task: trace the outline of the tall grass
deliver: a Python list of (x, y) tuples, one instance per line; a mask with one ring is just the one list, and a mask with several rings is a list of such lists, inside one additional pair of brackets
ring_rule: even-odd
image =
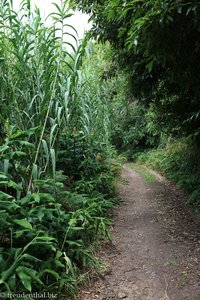
[[(76, 31), (70, 24), (71, 8), (68, 1), (62, 1), (58, 4), (54, 2), (55, 12), (50, 15), (52, 25), (48, 26), (41, 18), (39, 9), (31, 10), (30, 0), (22, 0), (18, 15), (12, 8), (12, 1), (4, 0), (0, 3), (0, 110), (0, 270), (0, 290), (6, 293), (15, 292), (56, 291), (59, 299), (70, 293), (74, 293), (78, 279), (79, 269), (98, 265), (90, 246), (93, 241), (106, 235), (110, 237), (107, 227), (110, 223), (105, 216), (114, 203), (108, 198), (113, 195), (112, 174), (117, 170), (111, 170), (111, 163), (107, 158), (109, 149), (108, 136), (108, 118), (106, 108), (102, 103), (102, 95), (92, 82), (93, 78), (88, 69), (82, 66), (83, 60), (88, 62), (85, 57), (87, 41), (78, 44)], [(70, 42), (72, 37), (75, 43)]]
[[(2, 98), (1, 105), (1, 110), (3, 113), (1, 116), (1, 135), (8, 138), (18, 131), (18, 135), (23, 132), (31, 129), (34, 135), (28, 134), (27, 141), (31, 140), (35, 147), (34, 151), (29, 151), (29, 160), (31, 164), (29, 167), (28, 193), (33, 187), (32, 183), (33, 177), (38, 179), (51, 166), (53, 171), (55, 171), (55, 160), (57, 148), (57, 143), (60, 131), (70, 127), (69, 118), (73, 118), (71, 113), (76, 105), (74, 99), (76, 95), (77, 82), (79, 79), (79, 70), (81, 59), (83, 52), (83, 46), (79, 46), (76, 50), (64, 37), (73, 34), (66, 32), (69, 26), (66, 21), (70, 16), (68, 3), (61, 1), (60, 6), (54, 3), (56, 12), (50, 15), (54, 21), (52, 27), (46, 27), (40, 16), (40, 12), (37, 8), (33, 14), (30, 10), (30, 1), (22, 1), (20, 11), (18, 15), (13, 11), (9, 1), (2, 1), (0, 9), (1, 39), (1, 73), (2, 77), (0, 89)], [(76, 40), (76, 34), (74, 29), (73, 39)]]

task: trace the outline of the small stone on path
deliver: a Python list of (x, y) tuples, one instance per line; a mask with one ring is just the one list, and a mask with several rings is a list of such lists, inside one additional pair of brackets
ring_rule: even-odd
[(119, 292), (118, 294), (118, 298), (121, 299), (123, 299), (127, 297), (127, 295), (123, 292)]

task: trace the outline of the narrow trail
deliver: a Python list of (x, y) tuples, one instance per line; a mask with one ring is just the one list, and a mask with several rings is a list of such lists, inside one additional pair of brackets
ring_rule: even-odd
[(109, 264), (108, 273), (97, 281), (91, 291), (87, 291), (81, 299), (88, 300), (93, 300), (97, 299), (104, 300), (118, 299), (137, 300), (200, 300), (200, 268), (199, 264), (200, 258), (200, 223), (191, 206), (186, 205), (182, 195), (176, 191), (166, 182), (162, 182), (161, 177), (156, 176), (152, 181), (146, 182), (144, 178), (129, 167), (124, 167), (122, 171), (122, 180), (118, 187), (120, 197), (123, 202), (121, 206), (116, 208), (113, 213), (113, 228), (112, 230), (113, 240), (112, 244), (107, 243), (102, 246), (103, 257)]

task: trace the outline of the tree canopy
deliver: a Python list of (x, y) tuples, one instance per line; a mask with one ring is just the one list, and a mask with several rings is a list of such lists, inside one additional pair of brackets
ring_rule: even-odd
[(119, 56), (123, 66), (129, 69), (132, 79), (133, 94), (138, 97), (145, 99), (148, 103), (154, 98), (158, 108), (162, 113), (166, 113), (166, 119), (170, 119), (171, 127), (179, 126), (181, 134), (194, 135), (199, 135), (200, 115), (200, 91), (199, 87), (200, 75), (200, 2), (180, 0), (175, 1), (169, 0), (149, 0), (145, 1), (139, 0), (86, 0), (82, 1), (77, 1), (77, 7), (85, 12), (90, 14), (93, 25), (91, 35), (102, 41), (109, 40), (115, 49), (115, 55)]

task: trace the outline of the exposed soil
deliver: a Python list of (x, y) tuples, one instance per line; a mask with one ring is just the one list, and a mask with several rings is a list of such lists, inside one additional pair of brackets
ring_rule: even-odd
[(122, 171), (122, 180), (118, 187), (120, 197), (123, 201), (122, 205), (114, 209), (113, 216), (113, 227), (112, 231), (113, 239), (112, 243), (107, 242), (102, 245), (101, 257), (107, 261), (109, 265), (106, 275), (96, 281), (90, 290), (82, 291), (81, 300), (108, 300), (112, 299), (143, 300), (200, 300), (200, 224), (198, 217), (193, 208), (185, 203), (184, 195), (175, 189), (165, 180), (160, 176), (156, 176), (154, 181), (147, 182), (136, 172), (128, 167), (124, 167)]

